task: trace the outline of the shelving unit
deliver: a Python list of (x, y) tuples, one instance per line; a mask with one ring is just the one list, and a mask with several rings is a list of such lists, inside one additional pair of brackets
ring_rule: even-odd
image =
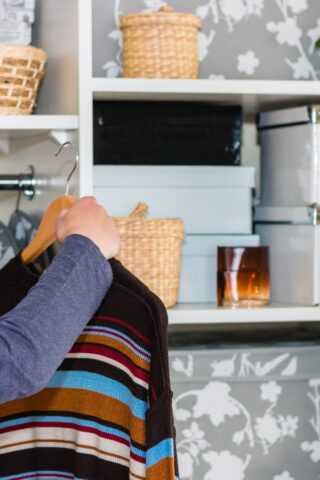
[(147, 79), (130, 79), (118, 78), (114, 79), (102, 78), (92, 78), (92, 91), (94, 100), (173, 100), (196, 101), (209, 101), (228, 104), (242, 104), (245, 114), (254, 114), (261, 110), (267, 110), (271, 108), (317, 102), (320, 98), (320, 82), (308, 81), (273, 81), (251, 80), (225, 80), (221, 81), (200, 79), (196, 80), (169, 80)]
[[(38, 95), (36, 108), (32, 115), (24, 116), (0, 116), (0, 169), (3, 174), (17, 174), (28, 171), (28, 165), (34, 166), (37, 192), (32, 202), (25, 198), (21, 198), (21, 208), (28, 213), (44, 211), (52, 200), (65, 191), (66, 178), (70, 170), (70, 165), (74, 158), (74, 151), (63, 152), (58, 158), (54, 157), (58, 144), (67, 140), (72, 140), (78, 146), (79, 119), (78, 114), (78, 74), (77, 70), (78, 60), (78, 0), (71, 0), (64, 2), (57, 0), (41, 0), (36, 3), (35, 23), (32, 32), (32, 44), (45, 50), (48, 54), (48, 61), (45, 75)], [(1, 221), (6, 222), (15, 207), (17, 192), (1, 192)], [(72, 191), (75, 195), (79, 195), (77, 181)]]
[[(62, 168), (63, 159), (52, 161), (56, 146), (51, 140), (57, 140), (57, 134), (73, 132), (78, 139), (80, 162), (77, 196), (93, 194), (93, 100), (167, 100), (206, 101), (228, 104), (242, 104), (247, 122), (252, 122), (256, 113), (261, 110), (320, 102), (320, 82), (300, 81), (212, 80), (164, 80), (108, 78), (93, 78), (92, 73), (92, 0), (71, 0), (63, 3), (63, 8), (59, 9), (57, 0), (44, 0), (39, 3), (37, 15), (42, 20), (35, 23), (34, 43), (49, 52), (48, 70), (39, 96), (36, 114), (28, 117), (0, 117), (0, 151), (9, 153), (1, 162), (2, 171), (6, 173), (25, 171), (32, 158), (38, 175), (53, 181), (49, 195), (44, 189), (33, 203), (32, 208), (45, 209), (49, 201), (60, 192), (64, 182), (66, 169)], [(195, 305), (180, 305), (168, 310), (169, 320), (172, 325), (222, 324), (276, 322), (320, 322), (320, 309), (316, 307), (273, 305), (264, 308), (243, 310), (221, 309), (211, 305)], [(2, 202), (3, 211), (8, 212), (12, 208), (14, 195)], [(17, 141), (19, 148), (13, 152), (6, 148), (6, 142)]]
[(312, 322), (320, 322), (320, 307), (307, 307), (295, 305), (273, 304), (259, 308), (243, 308), (237, 309), (217, 307), (215, 304), (181, 304), (169, 309), (168, 310), (169, 323), (172, 325), (195, 325), (204, 324), (208, 325), (223, 324), (237, 324), (248, 323), (252, 324), (269, 323)]
[[(253, 122), (255, 115), (258, 111), (320, 102), (320, 83), (311, 81), (274, 81), (240, 80), (168, 80), (146, 79), (104, 78), (92, 78), (92, 3), (87, 0), (79, 0), (79, 47), (81, 53), (79, 57), (79, 92), (80, 157), (81, 161), (80, 180), (80, 194), (89, 194), (93, 193), (93, 161), (92, 112), (94, 100), (111, 100), (115, 101), (130, 100), (134, 101), (143, 100), (166, 100), (207, 101), (226, 104), (242, 104), (246, 121)], [(168, 310), (169, 322), (172, 326), (181, 325), (189, 326), (221, 324), (225, 325), (249, 323), (257, 324), (268, 323), (320, 322), (320, 309), (316, 307), (304, 307), (292, 305), (272, 305), (264, 308), (248, 309), (226, 309), (204, 304), (178, 305)]]
[(70, 131), (78, 129), (78, 116), (74, 115), (32, 115), (28, 116), (0, 116), (0, 138), (7, 138), (14, 139), (44, 134), (48, 134), (53, 131)]

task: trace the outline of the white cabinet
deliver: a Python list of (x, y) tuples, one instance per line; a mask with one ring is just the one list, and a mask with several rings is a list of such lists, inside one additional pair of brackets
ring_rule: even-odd
[[(90, 193), (94, 182), (96, 186), (96, 192), (106, 198), (113, 195), (115, 169), (119, 168), (118, 172), (121, 177), (121, 167), (107, 167), (112, 174), (107, 180), (97, 166), (92, 173), (93, 158), (92, 123), (92, 104), (94, 100), (171, 100), (208, 101), (227, 104), (242, 104), (245, 116), (245, 130), (254, 135), (253, 125), (256, 112), (286, 106), (292, 106), (320, 102), (320, 82), (300, 81), (280, 81), (228, 80), (224, 81), (208, 80), (169, 80), (147, 79), (105, 78), (92, 78), (92, 27), (92, 12), (89, 0), (79, 0), (79, 35), (84, 48), (79, 56), (80, 70), (84, 75), (80, 80), (80, 125), (81, 167), (86, 173), (82, 175), (81, 193)], [(170, 324), (191, 324), (267, 322), (308, 321), (320, 320), (320, 311), (317, 307), (271, 306), (263, 309), (239, 310), (216, 309), (213, 304), (183, 304), (169, 310)], [(190, 195), (190, 209), (194, 199)], [(91, 92), (84, 91), (87, 86)]]
[[(320, 83), (305, 81), (277, 81), (231, 80), (227, 81), (205, 80), (157, 80), (92, 78), (92, 0), (39, 0), (34, 33), (34, 44), (43, 48), (49, 53), (48, 70), (40, 93), (36, 114), (29, 117), (0, 118), (0, 172), (5, 173), (25, 172), (30, 162), (35, 166), (38, 194), (33, 201), (24, 200), (23, 208), (27, 210), (44, 210), (53, 198), (63, 192), (66, 177), (73, 159), (73, 152), (64, 152), (62, 158), (57, 159), (53, 156), (59, 142), (71, 138), (79, 148), (80, 164), (73, 194), (82, 196), (93, 193), (93, 129), (92, 112), (94, 99), (131, 100), (173, 100), (208, 101), (231, 104), (238, 103), (243, 105), (248, 128), (253, 132), (252, 124), (257, 111), (274, 107), (300, 105), (306, 103), (317, 103), (320, 99)], [(297, 307), (267, 308), (257, 311), (238, 311), (216, 310), (213, 305), (191, 306), (185, 305), (169, 311), (171, 323), (189, 323), (232, 322), (271, 321), (320, 319), (320, 311), (316, 308), (302, 309)], [(14, 207), (16, 193), (0, 193), (0, 205), (1, 219), (5, 219)]]

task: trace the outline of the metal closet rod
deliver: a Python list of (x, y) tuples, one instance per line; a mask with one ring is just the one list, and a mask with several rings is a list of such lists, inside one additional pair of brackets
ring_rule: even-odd
[(35, 185), (34, 168), (30, 165), (30, 172), (26, 174), (20, 174), (16, 175), (12, 174), (4, 174), (0, 175), (0, 191), (20, 191), (31, 200), (35, 194)]

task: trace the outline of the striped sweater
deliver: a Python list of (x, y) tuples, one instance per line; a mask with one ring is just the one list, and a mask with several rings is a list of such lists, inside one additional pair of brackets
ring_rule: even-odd
[[(0, 478), (9, 480), (24, 479), (153, 480), (173, 480), (176, 474), (170, 381), (168, 367), (167, 322), (166, 310), (158, 298), (116, 260), (111, 260), (114, 280), (106, 298), (44, 390), (30, 397), (0, 405)], [(7, 281), (6, 298), (0, 298), (0, 314), (14, 307), (37, 281), (37, 276), (24, 266), (18, 255), (6, 269), (5, 278), (0, 275), (0, 284)], [(50, 345), (43, 345), (44, 355)]]

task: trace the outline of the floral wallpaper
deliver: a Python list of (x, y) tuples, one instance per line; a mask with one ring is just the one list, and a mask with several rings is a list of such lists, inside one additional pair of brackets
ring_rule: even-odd
[(320, 371), (320, 347), (289, 347), (232, 349), (198, 350), (171, 350), (170, 361), (174, 399), (173, 403), (177, 440), (177, 447), (181, 480), (265, 480), (320, 480)]
[[(320, 0), (170, 0), (169, 4), (177, 10), (195, 13), (202, 19), (203, 25), (199, 38), (200, 78), (218, 79), (277, 79), (320, 80), (320, 51), (315, 51), (315, 42), (320, 36)], [(121, 77), (121, 33), (118, 27), (121, 14), (142, 11), (155, 11), (168, 2), (161, 0), (94, 0), (94, 55), (93, 66), (94, 76)]]

